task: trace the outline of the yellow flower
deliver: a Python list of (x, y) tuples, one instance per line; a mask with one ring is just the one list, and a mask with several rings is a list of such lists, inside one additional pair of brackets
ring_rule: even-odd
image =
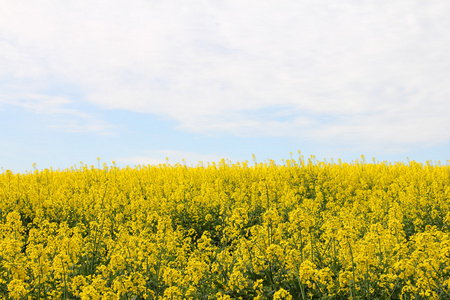
[(276, 292), (274, 293), (273, 300), (291, 300), (293, 299), (289, 292), (285, 290), (282, 288), (281, 288)]
[(18, 279), (14, 279), (8, 284), (8, 288), (9, 296), (13, 298), (14, 299), (20, 299), (28, 293), (28, 290), (26, 284), (23, 280)]

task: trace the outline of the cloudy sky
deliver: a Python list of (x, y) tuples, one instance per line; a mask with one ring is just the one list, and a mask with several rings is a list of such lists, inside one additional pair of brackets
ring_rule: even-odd
[(31, 171), (33, 162), (40, 168), (66, 168), (81, 163), (97, 165), (97, 157), (108, 164), (115, 160), (119, 166), (162, 163), (168, 157), (171, 164), (185, 159), (188, 164), (226, 159), (233, 161), (251, 161), (254, 153), (258, 161), (288, 159), (291, 152), (301, 151), (304, 156), (314, 155), (319, 159), (352, 161), (364, 154), (367, 160), (390, 161), (441, 161), (444, 165), (450, 157), (450, 2), (435, 0), (380, 1), (330, 0), (229, 0), (225, 1), (95, 0), (52, 1), (36, 0), (2, 0), (0, 6), (0, 167), (17, 172)]

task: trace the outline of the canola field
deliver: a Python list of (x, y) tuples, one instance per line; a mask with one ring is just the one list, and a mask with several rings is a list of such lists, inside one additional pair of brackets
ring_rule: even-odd
[(450, 299), (450, 166), (438, 164), (366, 162), (364, 157), (351, 163), (317, 161), (301, 157), (276, 164), (272, 161), (257, 163), (223, 161), (190, 167), (181, 164), (119, 168), (114, 165), (99, 167), (83, 165), (64, 170), (36, 170), (22, 175), (6, 171), (0, 174), (0, 299), (290, 299)]

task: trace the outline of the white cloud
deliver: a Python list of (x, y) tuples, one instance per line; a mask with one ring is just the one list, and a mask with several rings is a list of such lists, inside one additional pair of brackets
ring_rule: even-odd
[[(178, 121), (182, 129), (203, 133), (227, 132), (236, 135), (274, 135), (323, 140), (329, 139), (351, 144), (381, 147), (401, 147), (449, 140), (450, 87), (447, 82), (450, 71), (450, 3), (414, 1), (267, 1), (185, 2), (163, 1), (30, 1), (3, 1), (0, 8), (0, 80), (7, 77), (10, 90), (25, 88), (28, 94), (37, 93), (61, 81), (69, 82), (84, 91), (86, 100), (106, 109), (121, 109), (158, 114)], [(284, 112), (285, 119), (269, 111)]]
[(62, 107), (73, 102), (66, 98), (57, 96), (52, 97), (41, 94), (25, 94), (10, 96), (12, 95), (4, 95), (0, 94), (0, 103), (10, 105), (18, 106), (28, 110), (31, 110), (37, 113), (47, 114), (51, 114), (70, 113), (75, 114), (75, 111), (66, 109)]
[(144, 155), (140, 156), (124, 157), (119, 157), (114, 160), (120, 164), (132, 166), (139, 165), (151, 165), (166, 164), (167, 162), (171, 165), (174, 165), (178, 163), (187, 165), (188, 166), (195, 166), (201, 162), (205, 165), (208, 163), (215, 162), (217, 163), (223, 159), (227, 159), (226, 157), (214, 154), (206, 154), (173, 150), (158, 150), (154, 151), (149, 151)]
[(46, 119), (47, 127), (68, 132), (91, 132), (103, 135), (110, 135), (114, 134), (114, 130), (118, 128), (118, 126), (107, 123), (97, 116), (76, 109), (70, 108), (70, 104), (74, 102), (66, 97), (56, 96), (49, 96), (42, 94), (26, 94), (12, 95), (14, 96), (0, 94), (0, 104), (19, 107), (38, 114), (49, 115), (53, 117)]

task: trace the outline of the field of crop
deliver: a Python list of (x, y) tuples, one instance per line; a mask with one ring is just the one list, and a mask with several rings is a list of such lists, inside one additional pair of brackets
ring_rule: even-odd
[(284, 161), (282, 166), (271, 161), (264, 163), (233, 163), (225, 161), (192, 167), (181, 165), (140, 166), (123, 168), (105, 165), (98, 167), (83, 165), (64, 170), (40, 170), (18, 175), (6, 170), (0, 176), (0, 297), (6, 299), (450, 299), (450, 166), (415, 163), (368, 163), (362, 158), (349, 164), (321, 162), (301, 157)]

